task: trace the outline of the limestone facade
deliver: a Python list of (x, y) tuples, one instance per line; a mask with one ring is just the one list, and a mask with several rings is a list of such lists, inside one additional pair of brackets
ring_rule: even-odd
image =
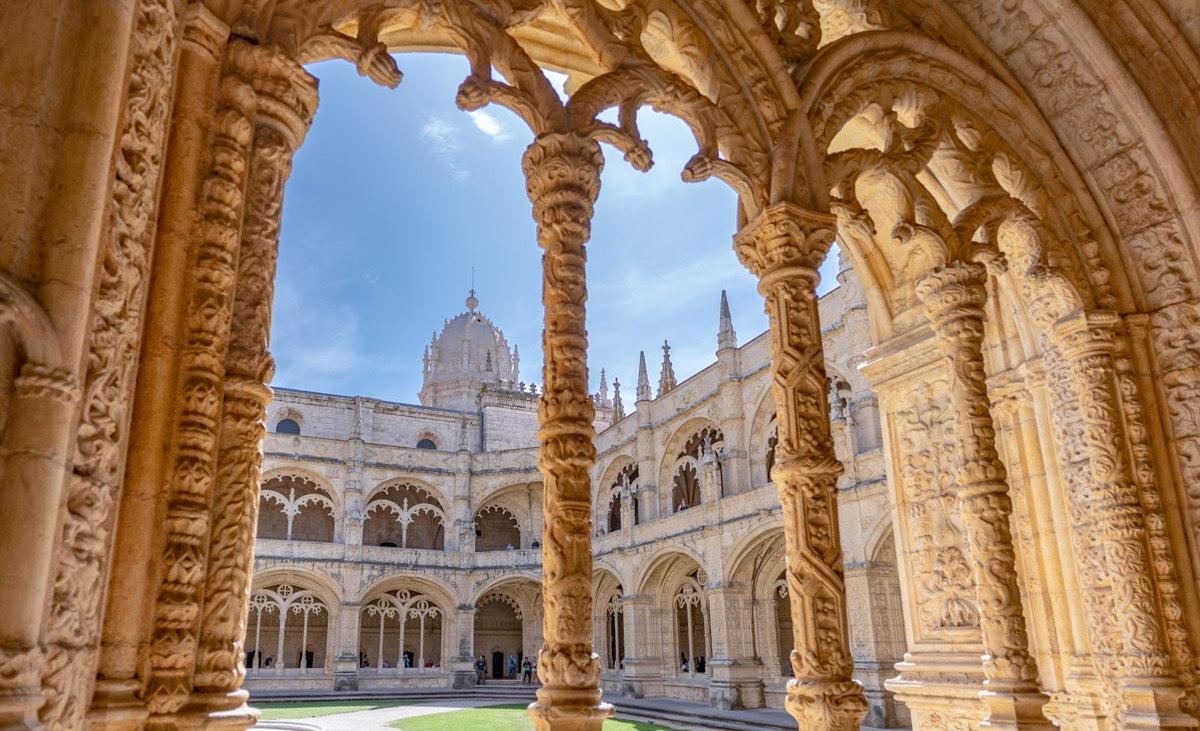
[[(636, 125), (645, 105), (683, 118), (698, 142), (682, 180), (721, 179), (738, 193), (736, 255), (759, 280), (769, 319), (770, 384), (777, 411), (776, 465), (793, 650), (785, 703), (801, 729), (854, 728), (870, 706), (853, 678), (851, 603), (836, 495), (841, 474), (825, 373), (814, 269), (836, 236), (866, 296), (871, 345), (862, 369), (878, 396), (905, 623), (905, 654), (891, 688), (919, 728), (1193, 729), (1200, 721), (1200, 338), (1200, 23), (1189, 0), (756, 0), (589, 0), (542, 3), (380, 0), (30, 0), (0, 12), (0, 322), (0, 725), (27, 728), (246, 728), (255, 718), (242, 687), (270, 377), (269, 324), (283, 186), (320, 97), (305, 62), (341, 57), (385, 87), (402, 81), (394, 51), (439, 49), (465, 54), (472, 69), (456, 95), (464, 111), (501, 103), (528, 123), (531, 143), (521, 165), (544, 259), (545, 368), (538, 400), (538, 470), (543, 483), (541, 690), (531, 712), (539, 731), (598, 730), (611, 710), (600, 696), (604, 662), (595, 650), (596, 565), (592, 551), (595, 406), (587, 391), (585, 258), (606, 143), (641, 170), (654, 160)], [(569, 99), (561, 99), (540, 69), (567, 71)], [(679, 608), (697, 606), (708, 577), (680, 594)], [(428, 609), (396, 594), (378, 612)], [(293, 588), (280, 599), (311, 607)], [(638, 599), (621, 612), (652, 612)]]
[[(492, 672), (497, 652), (506, 675), (508, 657), (535, 659), (541, 643), (541, 585), (542, 484), (536, 465), (536, 388), (488, 365), (512, 360), (502, 332), (483, 315), (472, 292), (467, 311), (448, 321), (427, 354), (422, 407), (276, 388), (268, 415), (247, 648), (264, 654), (250, 657), (247, 689), (386, 688), (474, 682), (473, 659), (483, 653)], [(780, 505), (768, 471), (774, 460), (775, 408), (770, 394), (768, 338), (765, 333), (738, 348), (727, 306), (722, 298), (713, 365), (675, 385), (668, 353), (663, 364), (657, 398), (625, 392), (635, 409), (625, 415), (619, 383), (595, 393), (597, 462), (591, 473), (594, 537), (595, 643), (603, 660), (602, 687), (611, 694), (665, 696), (710, 702), (719, 707), (783, 706), (790, 648)], [(903, 654), (903, 620), (876, 399), (857, 369), (870, 342), (866, 303), (848, 267), (839, 276), (843, 283), (821, 299), (837, 456), (847, 466), (838, 488), (855, 674), (869, 690), (871, 726), (906, 725), (907, 716), (882, 686)], [(422, 652), (418, 618), (407, 617), (402, 655), (399, 615), (380, 617), (379, 597), (402, 594), (425, 597), (437, 612)], [(312, 595), (319, 609), (287, 615), (296, 600), (278, 595), (280, 584)], [(434, 390), (449, 374), (476, 392), (469, 409), (462, 394)], [(304, 645), (314, 646), (311, 666), (298, 654)], [(279, 619), (285, 622), (283, 651), (278, 649)]]

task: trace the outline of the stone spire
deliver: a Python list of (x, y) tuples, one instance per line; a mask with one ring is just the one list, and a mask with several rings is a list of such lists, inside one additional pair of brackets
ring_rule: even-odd
[(614, 422), (624, 418), (625, 415), (620, 394), (620, 386), (619, 379), (614, 378), (613, 389), (613, 396)]
[(645, 356), (644, 351), (641, 351), (639, 355), (639, 367), (638, 384), (636, 394), (637, 401), (650, 401), (653, 397), (649, 382)]
[(512, 355), (512, 381), (516, 383), (519, 379), (519, 351), (518, 346), (514, 343)]
[(598, 394), (599, 398), (598, 406), (604, 407), (611, 406), (608, 396), (608, 387), (605, 369), (601, 368), (601, 376)]
[(736, 333), (733, 328), (726, 291), (722, 290), (721, 294), (719, 323), (718, 344), (718, 350), (737, 347)]
[(668, 341), (664, 340), (663, 351), (663, 360), (659, 386), (658, 395), (660, 397), (672, 390), (677, 385), (673, 368), (670, 358), (670, 347)]

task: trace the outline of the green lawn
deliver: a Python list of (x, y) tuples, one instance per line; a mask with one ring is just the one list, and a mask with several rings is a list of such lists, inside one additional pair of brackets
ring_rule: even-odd
[(363, 700), (359, 701), (345, 700), (343, 701), (260, 703), (250, 702), (255, 707), (261, 710), (261, 720), (282, 720), (320, 716), (416, 704), (426, 701), (410, 700), (385, 700), (377, 701)]
[[(524, 704), (503, 704), (416, 717), (396, 721), (388, 725), (403, 731), (532, 731), (534, 727)], [(604, 723), (604, 731), (675, 731), (667, 727), (651, 723), (627, 720), (610, 719)]]

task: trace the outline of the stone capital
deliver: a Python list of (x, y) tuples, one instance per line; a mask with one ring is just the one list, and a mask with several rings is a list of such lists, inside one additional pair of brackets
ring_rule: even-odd
[(564, 222), (562, 217), (579, 218), (581, 223), (589, 228), (593, 205), (599, 193), (601, 172), (605, 163), (598, 144), (590, 138), (578, 134), (549, 133), (541, 135), (527, 148), (522, 160), (522, 166), (526, 179), (527, 194), (534, 206), (534, 218), (542, 225)]
[(219, 60), (222, 49), (229, 39), (231, 30), (229, 25), (225, 23), (203, 3), (193, 3), (187, 6), (183, 27), (183, 43), (185, 47), (193, 48), (208, 55), (212, 61)]
[(299, 147), (311, 124), (318, 102), (316, 79), (303, 68), (301, 64), (275, 45), (257, 45), (238, 39), (229, 43), (225, 53), (224, 63), (226, 74), (249, 86), (254, 95), (253, 101), (244, 102), (253, 108), (243, 110), (259, 124), (270, 126), (282, 135), (288, 148), (293, 152)]
[(1071, 361), (1093, 354), (1110, 354), (1116, 346), (1116, 329), (1121, 319), (1116, 313), (1106, 310), (1085, 311), (1080, 310), (1059, 320), (1053, 327), (1054, 335), (1066, 359)]
[(835, 236), (836, 217), (831, 214), (810, 211), (783, 201), (767, 208), (734, 235), (734, 248), (741, 263), (761, 280), (760, 291), (766, 293), (778, 280), (804, 278), (814, 290), (819, 279), (818, 268), (827, 254)]
[(965, 317), (983, 317), (982, 309), (987, 299), (986, 284), (988, 273), (985, 264), (957, 260), (943, 266), (936, 267), (923, 276), (916, 284), (916, 294), (922, 301), (925, 309), (936, 329), (946, 322)]

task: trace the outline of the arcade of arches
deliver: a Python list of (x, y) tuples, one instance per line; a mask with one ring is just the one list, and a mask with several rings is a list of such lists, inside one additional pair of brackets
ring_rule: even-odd
[[(488, 677), (505, 677), (543, 645), (540, 550), (544, 488), (537, 468), (536, 395), (486, 364), (511, 360), (505, 336), (472, 294), (466, 312), (447, 320), (427, 358), (421, 406), (276, 388), (267, 415), (252, 597), (271, 590), (283, 574), (297, 587), (325, 587), (326, 633), (310, 634), (324, 663), (302, 666), (298, 649), (277, 650), (276, 634), (259, 640), (257, 606), (252, 600), (246, 651), (284, 659), (249, 666), (245, 688), (258, 691), (469, 686), (476, 681), (470, 659), (484, 656)], [(634, 412), (625, 415), (619, 383), (602, 378), (594, 395), (597, 460), (591, 470), (593, 542), (593, 645), (601, 660), (601, 688), (614, 695), (677, 697), (725, 708), (784, 707), (790, 670), (791, 610), (784, 568), (783, 520), (777, 488), (769, 479), (777, 417), (770, 389), (770, 342), (765, 333), (739, 346), (724, 296), (712, 324), (717, 363), (677, 383), (667, 354), (655, 397), (647, 368), (640, 372)], [(909, 714), (884, 685), (903, 656), (903, 618), (876, 399), (854, 366), (871, 339), (863, 292), (842, 257), (837, 287), (820, 298), (835, 454), (846, 467), (837, 484), (854, 677), (862, 683), (869, 706), (866, 722), (875, 727), (906, 726)], [(428, 596), (443, 618), (442, 646), (422, 652), (417, 630), (388, 630), (391, 615), (373, 608), (381, 585)], [(337, 540), (283, 534), (284, 516), (328, 520), (332, 504)], [(426, 518), (426, 533), (402, 530), (407, 515)], [(302, 642), (302, 628), (293, 616), (288, 642)], [(293, 483), (306, 486), (287, 502), (272, 496), (291, 492)], [(420, 448), (421, 439), (435, 440), (442, 450)], [(391, 534), (373, 528), (379, 512)], [(419, 535), (441, 535), (440, 543), (421, 541)], [(463, 403), (455, 390), (477, 394)], [(298, 435), (287, 422), (305, 424)]]
[[(613, 709), (601, 700), (608, 594), (597, 594), (593, 544), (596, 405), (587, 392), (584, 258), (605, 143), (643, 170), (653, 155), (638, 133), (637, 109), (648, 105), (684, 119), (697, 140), (683, 180), (722, 179), (738, 193), (736, 254), (759, 281), (770, 324), (770, 381), (777, 414), (772, 468), (782, 559), (754, 585), (788, 598), (792, 676), (782, 693), (800, 728), (854, 729), (871, 708), (856, 674), (849, 561), (843, 559), (837, 486), (851, 465), (838, 462), (815, 290), (816, 268), (836, 237), (863, 289), (871, 342), (856, 366), (877, 394), (904, 627), (903, 656), (886, 685), (920, 728), (1196, 728), (1200, 714), (1200, 456), (1200, 21), (1193, 0), (572, 0), (512, 3), (487, 0), (30, 0), (1, 12), (0, 337), (0, 726), (35, 728), (243, 727), (254, 721), (242, 688), (252, 606), (282, 665), (308, 665), (307, 648), (339, 596), (311, 576), (250, 580), (258, 509), (311, 501), (332, 506), (334, 546), (365, 513), (307, 475), (281, 475), (271, 500), (258, 493), (272, 361), (267, 346), (283, 183), (317, 105), (317, 86), (302, 64), (339, 56), (385, 87), (402, 80), (393, 51), (441, 49), (466, 54), (471, 68), (456, 97), (463, 110), (501, 103), (531, 128), (523, 169), (544, 258), (545, 368), (538, 408), (543, 519), (518, 528), (523, 543), (540, 530), (542, 628), (538, 700), (529, 708), (538, 729), (598, 729)], [(750, 688), (732, 648), (754, 646), (762, 663), (779, 643), (728, 640), (752, 624), (733, 619), (749, 584), (682, 556), (647, 564), (656, 592), (614, 566), (625, 630), (611, 641), (629, 653), (637, 627), (660, 621), (659, 642), (712, 648), (706, 671), (728, 698)], [(412, 634), (443, 662), (463, 662), (463, 613), (443, 589), (389, 574), (363, 587), (362, 602), (384, 601), (376, 645), (408, 648)], [(638, 479), (658, 492), (639, 499), (639, 524), (692, 520), (668, 511), (672, 465), (645, 460)], [(433, 513), (391, 501), (370, 517), (401, 526), (396, 552), (406, 540), (436, 543)], [(718, 450), (698, 453), (700, 508), (721, 509), (721, 484), (755, 484), (721, 463)], [(444, 546), (460, 547), (473, 517), (464, 505), (423, 503), (444, 511)], [(326, 536), (329, 523), (286, 520), (281, 530)], [(540, 68), (566, 72), (570, 99), (561, 100)], [(721, 424), (723, 451), (745, 442)], [(894, 626), (875, 643), (900, 649)], [(526, 623), (537, 607), (511, 596)], [(434, 394), (467, 393), (448, 380)]]

